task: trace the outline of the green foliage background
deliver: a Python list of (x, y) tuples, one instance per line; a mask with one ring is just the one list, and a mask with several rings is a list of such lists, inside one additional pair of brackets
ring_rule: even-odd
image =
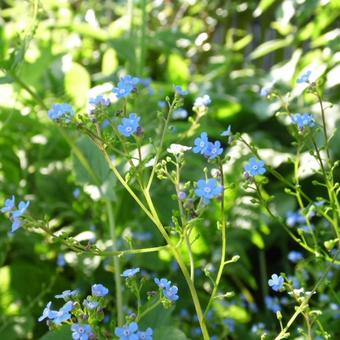
[[(31, 200), (30, 215), (50, 218), (55, 230), (63, 230), (86, 240), (95, 234), (99, 243), (109, 245), (110, 238), (103, 202), (108, 200), (113, 203), (117, 227), (122, 235), (128, 230), (152, 233), (152, 241), (135, 241), (134, 246), (139, 247), (162, 243), (161, 238), (127, 195), (114, 181), (97, 151), (74, 131), (64, 131), (48, 120), (47, 110), (55, 102), (69, 102), (80, 112), (85, 112), (89, 89), (103, 83), (116, 83), (122, 70), (137, 76), (152, 78), (155, 94), (146, 99), (137, 96), (131, 106), (139, 109), (147, 135), (157, 127), (156, 114), (158, 101), (173, 93), (173, 83), (189, 88), (190, 94), (183, 103), (189, 114), (195, 96), (208, 93), (213, 101), (208, 115), (201, 122), (201, 127), (214, 139), (231, 123), (233, 131), (247, 132), (260, 149), (266, 150), (279, 167), (285, 157), (293, 151), (291, 138), (283, 121), (274, 114), (278, 108), (277, 103), (268, 101), (258, 95), (260, 88), (276, 79), (283, 93), (291, 89), (292, 111), (299, 109), (319, 114), (314, 98), (303, 94), (294, 84), (302, 71), (310, 67), (321, 80), (326, 102), (333, 103), (326, 113), (330, 126), (339, 125), (340, 71), (340, 2), (335, 0), (235, 1), (200, 0), (170, 1), (68, 1), (48, 0), (40, 1), (4, 0), (0, 4), (0, 201), (13, 194)], [(9, 222), (1, 216), (0, 228), (0, 339), (37, 339), (46, 332), (46, 326), (36, 322), (45, 303), (62, 290), (79, 287), (86, 291), (91, 283), (102, 282), (113, 289), (112, 262), (83, 255), (76, 255), (58, 244), (52, 244), (46, 235), (19, 230), (13, 237), (8, 237)], [(241, 260), (226, 272), (222, 282), (227, 290), (241, 291), (247, 300), (258, 303), (261, 318), (273, 323), (272, 317), (263, 308), (263, 297), (268, 294), (266, 281), (269, 274), (282, 270), (290, 273), (295, 269), (286, 261), (288, 250), (295, 249), (282, 229), (253, 207), (241, 189), (242, 167), (246, 154), (240, 149), (227, 175), (229, 180), (241, 184), (229, 192), (230, 203), (227, 207), (231, 226), (228, 253), (241, 255)], [(219, 236), (214, 226), (203, 222), (199, 229), (200, 237), (193, 246), (198, 268), (218, 257)], [(123, 267), (139, 266), (150, 273), (166, 276), (173, 270), (171, 259), (166, 253), (122, 257)], [(247, 308), (235, 305), (232, 309), (221, 309), (218, 313), (237, 319), (239, 339), (246, 335), (252, 322), (256, 321)], [(164, 220), (170, 223), (171, 211), (176, 204), (168, 198), (174, 193), (161, 183), (153, 192)], [(296, 208), (293, 198), (282, 194), (282, 186), (271, 178), (267, 193), (276, 195), (276, 208), (282, 215)], [(177, 316), (181, 307), (191, 308), (188, 296), (183, 296), (175, 312), (165, 314), (157, 323), (167, 325), (174, 323), (188, 335), (193, 322), (181, 323)], [(203, 161), (192, 155), (188, 160), (185, 176), (187, 180), (196, 180), (202, 176)], [(93, 168), (94, 176), (84, 169), (74, 150), (82, 151)], [(307, 175), (302, 184), (315, 196), (323, 194), (310, 184), (313, 178)], [(63, 269), (56, 267), (56, 258), (60, 252), (66, 253), (68, 265)], [(177, 131), (185, 131), (190, 125), (189, 121), (173, 121)], [(339, 157), (339, 134), (331, 143), (334, 156)], [(279, 169), (288, 177), (292, 169), (286, 165)], [(93, 185), (101, 188), (99, 197), (93, 197)], [(78, 186), (82, 191), (76, 200), (72, 193)], [(184, 283), (178, 278), (179, 291), (186, 291)], [(121, 236), (120, 248), (127, 248), (127, 243)], [(339, 324), (333, 321), (333, 332), (339, 332)], [(215, 214), (213, 207), (207, 214), (206, 221)], [(178, 329), (175, 339), (186, 339)], [(167, 143), (176, 141), (176, 135), (170, 135)], [(45, 335), (42, 339), (52, 339), (54, 335)], [(201, 284), (205, 280), (201, 273)]]

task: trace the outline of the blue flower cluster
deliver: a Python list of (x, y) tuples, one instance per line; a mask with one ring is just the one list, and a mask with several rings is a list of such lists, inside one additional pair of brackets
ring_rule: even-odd
[(126, 137), (128, 137), (137, 132), (139, 128), (139, 124), (140, 118), (136, 113), (131, 113), (128, 118), (123, 118), (120, 125), (118, 125), (118, 131), (123, 135)]
[(71, 314), (69, 313), (73, 310), (74, 306), (74, 302), (73, 301), (69, 301), (64, 304), (58, 311), (49, 309), (51, 308), (51, 306), (52, 302), (50, 301), (46, 306), (38, 320), (40, 322), (46, 319), (46, 318), (52, 321), (54, 324), (59, 325), (63, 322), (67, 321), (71, 318)]
[(268, 284), (274, 291), (278, 291), (282, 289), (283, 287), (284, 282), (284, 278), (280, 275), (279, 277), (277, 274), (274, 274), (270, 277), (272, 278), (268, 280)]
[(51, 120), (58, 121), (62, 120), (66, 123), (70, 123), (74, 115), (74, 111), (71, 105), (70, 105), (66, 103), (58, 104), (58, 103), (53, 105), (51, 109), (48, 111), (48, 115)]
[(11, 231), (12, 233), (16, 231), (17, 229), (21, 227), (22, 223), (21, 218), (23, 216), (27, 209), (30, 203), (29, 201), (25, 202), (24, 201), (20, 201), (18, 205), (18, 209), (16, 211), (15, 202), (15, 197), (14, 195), (10, 198), (5, 200), (5, 202), (4, 206), (0, 211), (3, 213), (8, 213), (10, 218), (12, 222)]
[(56, 325), (60, 325), (65, 322), (69, 323), (72, 322), (71, 329), (73, 339), (88, 340), (94, 336), (90, 325), (85, 323), (83, 318), (84, 314), (93, 313), (98, 307), (98, 311), (102, 311), (106, 304), (103, 298), (108, 294), (109, 290), (102, 284), (92, 284), (91, 291), (92, 295), (87, 296), (87, 298), (83, 300), (83, 307), (81, 310), (78, 300), (71, 300), (79, 296), (79, 290), (66, 290), (54, 297), (58, 299), (63, 299), (67, 302), (58, 310), (51, 310), (52, 301), (48, 302), (41, 315), (37, 320), (40, 322), (46, 319)]
[[(298, 211), (294, 211), (296, 212), (289, 211), (286, 216), (286, 222), (288, 226), (293, 227), (295, 226), (299, 228), (298, 229), (308, 233), (314, 230), (315, 226), (312, 224), (308, 224), (306, 219), (304, 215), (302, 214), (301, 210)], [(309, 214), (309, 218), (313, 217), (315, 213), (312, 212)]]
[(164, 295), (169, 301), (174, 302), (178, 300), (179, 298), (178, 291), (178, 287), (174, 285), (172, 287), (171, 285), (171, 281), (168, 280), (164, 278), (161, 279), (155, 278), (154, 281), (161, 291), (162, 291)]
[(223, 189), (218, 183), (216, 179), (211, 178), (209, 179), (200, 179), (197, 183), (197, 190), (196, 188), (195, 193), (198, 197), (202, 198), (204, 203), (207, 204), (211, 201), (209, 200), (212, 199), (218, 196), (222, 193)]
[(299, 130), (304, 130), (304, 128), (308, 127), (312, 127), (311, 128), (315, 126), (315, 121), (312, 115), (308, 113), (302, 113), (304, 114), (296, 113), (298, 114), (293, 114), (291, 118), (293, 124), (296, 124)]
[(194, 143), (193, 152), (202, 154), (210, 160), (214, 159), (220, 155), (222, 154), (223, 150), (220, 141), (210, 142), (208, 139), (207, 133), (206, 132), (202, 132), (200, 136), (194, 140)]
[(264, 164), (265, 164), (263, 160), (259, 160), (255, 157), (252, 157), (244, 167), (244, 169), (247, 175), (252, 177), (258, 175), (263, 175), (266, 171)]
[(184, 96), (188, 95), (188, 91), (182, 89), (182, 87), (178, 85), (175, 86), (175, 91), (178, 95), (183, 96)]
[(130, 93), (134, 91), (136, 87), (140, 82), (140, 79), (137, 77), (132, 77), (131, 75), (127, 75), (120, 79), (120, 80), (117, 85), (112, 91), (115, 94), (117, 98), (122, 98), (127, 97)]
[(91, 114), (98, 108), (104, 107), (108, 107), (111, 104), (110, 99), (103, 97), (105, 96), (99, 95), (98, 96), (90, 98), (89, 101), (89, 111)]
[(204, 95), (200, 97), (197, 97), (195, 101), (193, 106), (194, 110), (198, 110), (201, 111), (206, 110), (209, 105), (211, 104), (211, 100), (209, 96), (210, 95)]
[(118, 339), (121, 340), (152, 340), (153, 330), (150, 328), (148, 328), (144, 331), (139, 331), (139, 328), (137, 323), (136, 322), (132, 322), (127, 324), (126, 324), (122, 327), (116, 327), (115, 330), (115, 335), (120, 338)]

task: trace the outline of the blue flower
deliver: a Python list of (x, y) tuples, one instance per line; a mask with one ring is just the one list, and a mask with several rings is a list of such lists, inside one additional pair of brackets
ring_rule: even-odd
[(286, 224), (291, 227), (295, 226), (297, 224), (301, 224), (299, 225), (306, 223), (306, 220), (304, 216), (298, 211), (295, 212), (289, 211), (286, 216)]
[(186, 96), (188, 93), (188, 91), (182, 89), (182, 87), (178, 85), (176, 85), (175, 88), (175, 92), (180, 95), (182, 96)]
[(116, 327), (115, 330), (115, 335), (119, 337), (119, 340), (138, 340), (138, 335), (137, 333), (138, 329), (138, 325), (136, 322), (132, 322), (129, 324), (127, 324), (122, 327)]
[(140, 272), (140, 268), (130, 268), (132, 269), (128, 269), (124, 271), (121, 275), (122, 277), (129, 278), (133, 277), (135, 275)]
[(154, 281), (160, 289), (169, 289), (171, 285), (171, 281), (170, 281), (165, 278), (160, 279), (156, 278), (154, 278)]
[(74, 111), (71, 105), (70, 105), (66, 103), (61, 103), (63, 104), (54, 104), (50, 110), (48, 111), (48, 115), (51, 120), (57, 121), (63, 119), (66, 123), (70, 122), (74, 115)]
[(138, 117), (135, 113), (131, 113), (128, 118), (123, 118), (122, 120), (122, 124), (118, 125), (118, 131), (123, 135), (127, 137), (128, 137), (137, 132), (139, 125), (140, 117)]
[(272, 89), (272, 87), (266, 86), (262, 88), (261, 88), (260, 92), (260, 96), (263, 97), (267, 97), (270, 92)]
[(221, 136), (226, 137), (232, 136), (231, 135), (231, 125), (229, 125), (226, 130), (221, 133)]
[(195, 146), (193, 148), (193, 152), (195, 153), (199, 153), (204, 154), (205, 151), (207, 147), (209, 142), (208, 139), (207, 134), (206, 132), (202, 132), (200, 136), (201, 137), (196, 138), (194, 141)]
[(158, 102), (158, 106), (161, 108), (165, 108), (167, 106), (167, 102), (163, 100)]
[(98, 301), (92, 301), (85, 299), (83, 302), (84, 307), (91, 310), (96, 309), (98, 307), (99, 303)]
[(55, 298), (60, 299), (67, 299), (71, 297), (73, 297), (79, 293), (79, 290), (77, 289), (72, 291), (70, 290), (66, 290), (61, 293), (63, 294), (56, 295)]
[(20, 219), (18, 218), (14, 218), (11, 226), (11, 230), (12, 234), (14, 232), (21, 227), (22, 224)]
[(227, 318), (223, 320), (223, 323), (228, 327), (230, 332), (234, 332), (235, 330), (235, 320), (233, 319)]
[(291, 262), (295, 262), (294, 263), (299, 261), (303, 259), (303, 254), (301, 252), (295, 251), (293, 250), (288, 253), (288, 258)]
[(74, 189), (73, 193), (72, 193), (74, 198), (78, 198), (80, 194), (81, 190), (80, 192), (80, 188), (75, 188), (77, 189)]
[(164, 296), (169, 300), (172, 302), (174, 302), (178, 300), (179, 299), (178, 292), (178, 287), (176, 286), (172, 286), (170, 287), (165, 289), (164, 292)]
[(178, 199), (180, 200), (184, 200), (187, 196), (185, 192), (183, 191), (179, 191), (178, 194)]
[(65, 258), (64, 254), (59, 254), (57, 257), (57, 261), (56, 261), (58, 266), (60, 267), (64, 267), (66, 264)]
[(151, 340), (153, 339), (152, 334), (153, 336), (153, 331), (150, 327), (148, 328), (144, 331), (139, 331), (138, 334), (138, 339), (141, 340)]
[(312, 72), (309, 70), (305, 72), (297, 79), (297, 83), (307, 83), (309, 82), (309, 78)]
[(1, 208), (1, 212), (4, 213), (9, 212), (13, 210), (14, 207), (15, 209), (15, 196), (13, 195), (10, 199), (6, 199), (4, 205), (4, 206), (5, 207)]
[(281, 276), (276, 275), (278, 274), (274, 274), (270, 277), (272, 278), (268, 280), (268, 284), (274, 291), (278, 291), (283, 288), (284, 280), (285, 279)]
[(18, 206), (18, 210), (17, 210), (13, 212), (12, 213), (13, 218), (15, 219), (21, 217), (26, 211), (30, 203), (28, 200), (27, 202), (21, 201)]
[(121, 98), (126, 97), (132, 92), (133, 92), (136, 86), (140, 83), (140, 79), (136, 77), (133, 77), (129, 75), (126, 75), (126, 76), (120, 79), (116, 88), (115, 87), (112, 91), (116, 96), (117, 98)]
[(102, 297), (107, 295), (109, 291), (106, 287), (101, 284), (93, 284), (91, 288), (92, 295), (99, 297)]
[(88, 340), (90, 335), (92, 331), (91, 326), (87, 324), (81, 324), (77, 323), (79, 324), (72, 324), (71, 328), (72, 334), (72, 338), (76, 340)]
[(216, 179), (208, 179), (206, 180), (202, 179), (197, 182), (197, 189), (195, 190), (195, 194), (199, 197), (203, 198), (204, 203), (209, 203), (210, 199), (211, 199), (218, 196), (222, 193), (223, 189), (222, 187), (218, 185), (218, 183)]
[(72, 301), (68, 301), (68, 302), (64, 304), (65, 305), (58, 310), (60, 311), (55, 312), (52, 316), (52, 322), (58, 325), (65, 321), (66, 321), (71, 318), (71, 316), (70, 312), (72, 311), (73, 307), (73, 303)]
[(210, 160), (215, 158), (219, 156), (223, 151), (223, 149), (221, 146), (221, 145), (220, 141), (215, 141), (215, 143), (209, 142), (204, 152), (204, 155), (210, 159)]
[(279, 301), (276, 296), (275, 298), (274, 298), (270, 296), (266, 296), (265, 298), (265, 302), (266, 308), (274, 312), (275, 313), (281, 310), (280, 303), (279, 305)]
[(266, 328), (265, 327), (264, 323), (260, 322), (258, 323), (253, 325), (251, 329), (252, 334), (253, 333), (257, 333), (258, 331), (262, 331)]
[(260, 160), (259, 161), (256, 157), (252, 157), (244, 167), (244, 168), (246, 172), (249, 176), (263, 175), (266, 171), (265, 167), (264, 166), (264, 161)]
[(101, 95), (98, 95), (98, 96), (90, 98), (89, 100), (89, 104), (91, 104), (95, 106), (101, 105), (104, 106), (109, 106), (110, 104), (110, 100)]
[(209, 104), (211, 104), (211, 100), (209, 96), (208, 95), (204, 95), (200, 97), (197, 97), (194, 103), (194, 109), (199, 109), (201, 110), (206, 109)]
[(188, 114), (188, 113), (185, 109), (181, 108), (176, 110), (172, 113), (172, 118), (175, 119), (183, 119), (187, 118)]
[(291, 118), (293, 123), (297, 125), (299, 129), (299, 130), (303, 130), (306, 127), (311, 127), (311, 128), (315, 126), (315, 121), (312, 115), (308, 113), (302, 113), (304, 114), (296, 113), (298, 114), (293, 114)]
[(39, 323), (40, 322), (47, 318), (50, 319), (51, 319), (55, 316), (57, 312), (50, 309), (52, 303), (50, 300), (50, 303), (49, 301), (43, 311), (42, 315), (38, 318)]

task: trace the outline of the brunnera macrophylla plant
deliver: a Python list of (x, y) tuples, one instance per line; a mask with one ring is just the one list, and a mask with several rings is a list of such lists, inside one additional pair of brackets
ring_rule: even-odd
[[(255, 335), (279, 339), (288, 338), (295, 324), (299, 323), (298, 333), (308, 338), (329, 339), (331, 330), (319, 320), (323, 310), (314, 308), (314, 301), (327, 294), (327, 284), (333, 271), (340, 263), (338, 256), (340, 241), (339, 216), (339, 184), (334, 181), (334, 170), (338, 165), (330, 153), (330, 140), (334, 132), (328, 130), (325, 117), (326, 113), (317, 83), (310, 81), (311, 73), (305, 73), (298, 80), (298, 86), (305, 86), (307, 91), (316, 97), (320, 108), (319, 114), (291, 112), (289, 103), (275, 87), (263, 88), (260, 94), (271, 100), (279, 100), (281, 107), (279, 118), (283, 120), (295, 141), (296, 156), (288, 161), (293, 165), (293, 178), (284, 177), (280, 173), (245, 134), (232, 132), (231, 126), (219, 132), (220, 140), (212, 140), (206, 131), (200, 130), (200, 121), (208, 112), (211, 99), (207, 94), (197, 97), (193, 104), (193, 115), (189, 118), (191, 125), (188, 131), (173, 134), (170, 122), (175, 117), (187, 118), (187, 112), (182, 108), (183, 98), (189, 93), (180, 86), (174, 86), (174, 95), (161, 102), (157, 117), (161, 128), (158, 134), (144, 125), (142, 115), (129, 102), (132, 97), (148, 95), (151, 81), (127, 75), (121, 78), (111, 94), (102, 94), (90, 99), (87, 113), (77, 112), (68, 103), (54, 104), (48, 112), (48, 117), (63, 128), (76, 129), (89, 138), (103, 155), (112, 173), (163, 237), (163, 245), (146, 248), (118, 250), (116, 245), (118, 236), (113, 223), (109, 223), (113, 246), (105, 250), (94, 242), (83, 244), (70, 235), (56, 235), (48, 220), (38, 220), (29, 215), (29, 202), (20, 201), (17, 208), (14, 196), (6, 200), (1, 212), (7, 215), (12, 224), (11, 234), (22, 227), (32, 231), (39, 229), (75, 252), (105, 257), (113, 256), (115, 281), (111, 288), (98, 283), (93, 284), (89, 295), (79, 290), (67, 290), (55, 296), (56, 302), (49, 301), (38, 320), (47, 324), (52, 331), (65, 324), (69, 325), (74, 339), (158, 339), (157, 329), (139, 326), (150, 312), (161, 306), (165, 309), (172, 309), (183, 296), (189, 294), (196, 314), (197, 328), (192, 330), (191, 336), (206, 339), (224, 339), (233, 333), (237, 339), (236, 321), (232, 318), (219, 318), (217, 311), (227, 307), (231, 298), (240, 292), (222, 291), (221, 285), (226, 268), (240, 260), (239, 254), (228, 254), (228, 230), (230, 226), (225, 208), (226, 194), (235, 184), (226, 182), (225, 171), (231, 161), (228, 152), (236, 145), (241, 145), (247, 150), (243, 165), (243, 190), (253, 196), (252, 203), (260, 208), (264, 215), (282, 227), (296, 245), (296, 250), (289, 252), (288, 259), (293, 263), (302, 263), (309, 254), (321, 269), (312, 279), (299, 271), (291, 277), (280, 268), (268, 277), (267, 295), (264, 302), (268, 311), (275, 313), (280, 328), (277, 334), (261, 321), (252, 325), (251, 332)], [(199, 286), (196, 261), (192, 247), (197, 237), (193, 231), (208, 209), (218, 209), (217, 220), (211, 222), (211, 228), (217, 228), (220, 234), (219, 257), (214, 269), (203, 268), (206, 279), (204, 286)], [(151, 277), (140, 268), (121, 269), (120, 257), (131, 254), (139, 254), (166, 251), (173, 257), (186, 284), (185, 292), (167, 278)], [(310, 197), (303, 189), (299, 175), (302, 153), (308, 151), (318, 164), (317, 178), (312, 184), (326, 188), (326, 197)], [(157, 180), (168, 182), (179, 210), (174, 212), (170, 227), (158, 211), (152, 193)], [(272, 177), (283, 183), (283, 193), (294, 197), (299, 208), (295, 211), (287, 211), (285, 216), (279, 215), (267, 188)], [(201, 158), (207, 165), (202, 169), (200, 178), (188, 180), (183, 178), (183, 170), (187, 165), (188, 153)], [(135, 304), (127, 307), (124, 303), (124, 292), (129, 291), (135, 298)], [(257, 306), (247, 300), (248, 308), (257, 311)], [(144, 146), (151, 143), (149, 154), (142, 151)], [(325, 308), (327, 300), (318, 302)], [(183, 319), (189, 317), (182, 309)]]

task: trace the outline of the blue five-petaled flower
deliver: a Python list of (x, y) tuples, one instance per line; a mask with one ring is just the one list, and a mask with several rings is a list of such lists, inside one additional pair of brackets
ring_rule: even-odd
[(76, 340), (88, 340), (92, 332), (91, 326), (87, 324), (83, 324), (77, 323), (71, 326), (72, 336), (73, 339)]
[(0, 211), (3, 213), (8, 213), (9, 217), (12, 222), (11, 231), (12, 233), (16, 231), (17, 229), (21, 227), (22, 223), (21, 218), (26, 211), (30, 203), (29, 201), (25, 202), (24, 201), (20, 201), (18, 205), (18, 209), (14, 211), (15, 207), (15, 195), (10, 198), (5, 200), (5, 202), (4, 206)]
[(207, 134), (206, 132), (202, 132), (199, 138), (198, 136), (194, 141), (195, 146), (193, 148), (193, 152), (195, 153), (199, 153), (204, 154), (205, 151), (207, 147), (209, 142), (208, 139)]
[(270, 277), (272, 278), (268, 280), (268, 284), (274, 291), (278, 291), (283, 288), (284, 280), (285, 279), (281, 276), (276, 275), (278, 274), (274, 274)]
[(121, 123), (122, 124), (118, 125), (118, 131), (123, 135), (126, 137), (128, 137), (137, 132), (139, 125), (140, 117), (135, 113), (131, 113), (128, 118), (123, 118)]
[(312, 115), (308, 113), (302, 113), (304, 114), (296, 113), (298, 114), (293, 114), (291, 118), (293, 123), (297, 125), (299, 129), (299, 130), (303, 130), (306, 127), (311, 127), (311, 128), (315, 126), (315, 121)]
[(222, 149), (220, 141), (216, 141), (213, 143), (214, 142), (209, 142), (205, 151), (204, 154), (210, 160), (215, 158), (219, 156), (223, 151), (223, 147)]
[(140, 268), (133, 268), (129, 269), (126, 269), (121, 275), (121, 276), (126, 278), (130, 278), (134, 276), (139, 272), (140, 272)]
[(48, 115), (51, 120), (58, 121), (62, 119), (65, 123), (69, 123), (72, 119), (74, 115), (74, 111), (71, 105), (64, 103), (60, 104), (58, 103), (53, 105), (51, 109), (48, 111)]
[(222, 193), (223, 189), (218, 183), (216, 179), (202, 179), (197, 182), (197, 189), (195, 190), (195, 194), (203, 199), (204, 203), (209, 203), (210, 199), (211, 199), (218, 196)]
[(156, 278), (154, 278), (154, 281), (159, 288), (162, 289), (169, 289), (171, 285), (171, 281), (170, 281), (165, 278), (160, 279)]
[(91, 288), (92, 295), (99, 297), (102, 297), (107, 295), (109, 291), (104, 285), (100, 284), (93, 284)]
[(119, 337), (119, 340), (138, 340), (138, 333), (137, 335), (138, 329), (138, 325), (136, 322), (132, 322), (128, 324), (126, 324), (122, 327), (116, 327), (115, 330), (115, 335)]
[(163, 291), (165, 297), (172, 302), (174, 302), (178, 300), (179, 299), (178, 292), (178, 287), (176, 286), (172, 286), (168, 288)]
[(126, 97), (132, 92), (133, 92), (136, 87), (140, 82), (140, 79), (136, 77), (132, 77), (131, 75), (126, 75), (125, 77), (121, 78), (117, 85), (118, 86), (111, 91), (116, 95), (117, 98), (121, 98)]
[(152, 334), (153, 336), (153, 331), (150, 327), (148, 328), (144, 331), (138, 331), (138, 339), (141, 340), (151, 340), (153, 339)]
[(244, 167), (244, 169), (249, 176), (263, 175), (266, 171), (264, 164), (265, 164), (263, 160), (259, 160), (255, 157), (252, 157)]

